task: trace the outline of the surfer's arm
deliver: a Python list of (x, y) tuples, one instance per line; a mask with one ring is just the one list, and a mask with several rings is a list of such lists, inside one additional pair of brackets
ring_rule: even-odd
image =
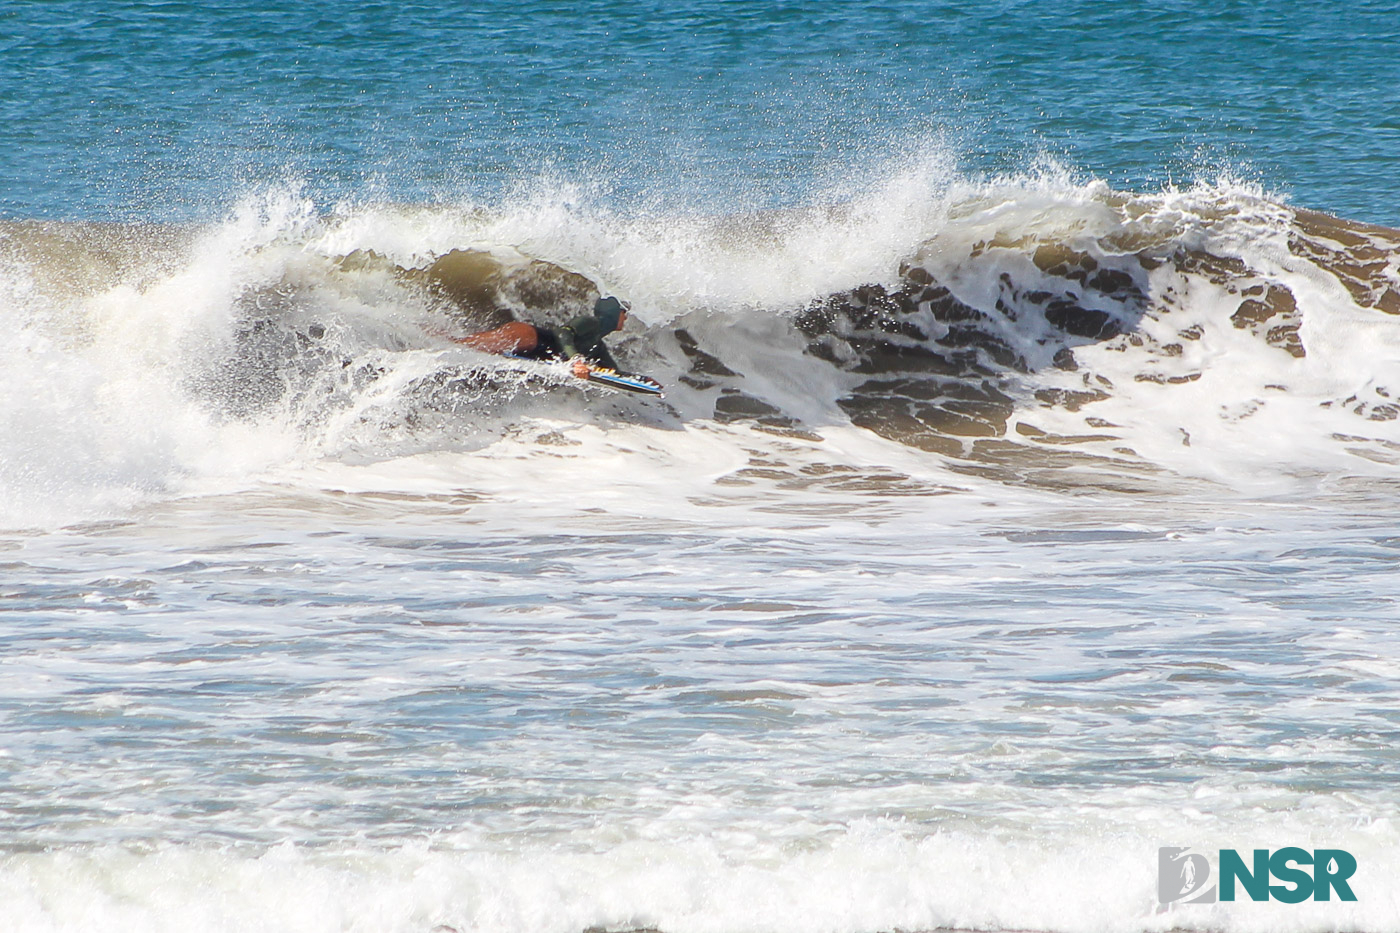
[(605, 344), (599, 342), (586, 357), (591, 365), (613, 370), (617, 370), (618, 366)]
[(577, 345), (577, 336), (573, 325), (575, 321), (558, 330), (558, 342), (565, 359), (570, 362), (573, 375), (581, 379), (587, 379), (589, 374), (589, 368), (586, 360), (580, 352)]
[(557, 330), (557, 336), (559, 347), (566, 359), (578, 355), (576, 336), (573, 327), (567, 325)]
[(573, 374), (582, 379), (587, 379), (592, 369), (598, 368), (616, 371), (618, 366), (605, 346), (600, 343), (588, 354), (579, 353), (569, 357)]
[(602, 340), (593, 319), (584, 317), (572, 321), (558, 331), (559, 346), (565, 358), (571, 361), (573, 371), (576, 376), (586, 379), (591, 368), (596, 367), (616, 369), (617, 365)]

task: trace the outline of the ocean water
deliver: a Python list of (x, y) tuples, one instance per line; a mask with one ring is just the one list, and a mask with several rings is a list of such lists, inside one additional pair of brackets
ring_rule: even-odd
[[(540, 2), (465, 8), (417, 3), (13, 2), (0, 10), (0, 780), (0, 931), (880, 933), (932, 931), (1400, 931), (1400, 531), (1393, 514), (1400, 483), (1400, 21), (1392, 4)], [(1163, 904), (1158, 851), (1290, 848), (1350, 852), (1354, 899)], [(602, 294), (632, 303), (616, 355), (668, 387), (662, 400), (615, 394), (550, 368), (487, 357), (444, 339), (514, 318), (558, 324)]]

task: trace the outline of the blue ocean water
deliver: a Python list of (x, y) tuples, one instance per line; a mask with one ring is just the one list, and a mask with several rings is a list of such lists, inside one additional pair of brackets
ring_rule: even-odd
[[(1086, 933), (1399, 931), (1400, 541), (1393, 518), (1400, 454), (1400, 272), (1397, 11), (1385, 3), (520, 2), (513, 4), (9, 1), (0, 14), (0, 931), (287, 931), (291, 933), (859, 933), (977, 929)], [(1220, 849), (1342, 849), (1356, 858), (1355, 901), (1183, 903), (1160, 866), (1165, 847), (1187, 847), (1218, 872)], [(609, 292), (631, 303), (627, 327), (609, 340), (623, 367), (664, 383), (664, 399), (615, 395), (547, 364), (490, 357), (447, 339), (514, 318), (557, 327)]]
[(1262, 6), (1254, 3), (938, 2), (521, 2), (510, 6), (425, 3), (105, 2), (14, 0), (0, 15), (0, 215), (11, 218), (176, 219), (216, 215), (247, 187), (295, 177), (323, 204), (346, 198), (414, 202), (493, 197), (541, 174), (600, 186), (613, 198), (686, 208), (791, 205), (835, 185), (868, 182), (889, 157), (936, 143), (949, 149), (967, 173), (1016, 171), (1043, 155), (1129, 191), (1231, 173), (1307, 207), (1378, 223), (1400, 223), (1392, 156), (1400, 142), (1400, 28), (1387, 1)]

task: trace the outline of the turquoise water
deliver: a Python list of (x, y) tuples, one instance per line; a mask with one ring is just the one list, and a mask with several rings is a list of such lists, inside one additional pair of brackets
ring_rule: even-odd
[(547, 175), (601, 188), (612, 203), (665, 202), (671, 209), (789, 205), (870, 180), (891, 160), (937, 144), (968, 173), (1017, 171), (1047, 155), (1079, 173), (1134, 191), (1231, 173), (1306, 206), (1372, 222), (1400, 223), (1394, 153), (1400, 145), (1400, 30), (1392, 3), (1376, 2), (1263, 5), (1251, 3), (806, 2), (566, 3), (528, 1), (502, 6), (425, 3), (119, 3), (16, 0), (0, 16), (0, 215), (11, 218), (160, 219), (216, 216), (247, 188), (294, 178), (322, 204), (345, 198), (415, 202), (498, 196), (524, 181)]

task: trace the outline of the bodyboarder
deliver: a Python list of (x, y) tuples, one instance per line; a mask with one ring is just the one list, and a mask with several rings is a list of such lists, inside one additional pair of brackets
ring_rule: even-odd
[(568, 360), (574, 376), (587, 380), (595, 367), (613, 370), (618, 368), (603, 340), (607, 336), (620, 330), (626, 321), (627, 309), (616, 297), (600, 297), (595, 303), (592, 315), (580, 315), (556, 330), (523, 322), (513, 322), (491, 330), (449, 339), (483, 352), (543, 361)]

